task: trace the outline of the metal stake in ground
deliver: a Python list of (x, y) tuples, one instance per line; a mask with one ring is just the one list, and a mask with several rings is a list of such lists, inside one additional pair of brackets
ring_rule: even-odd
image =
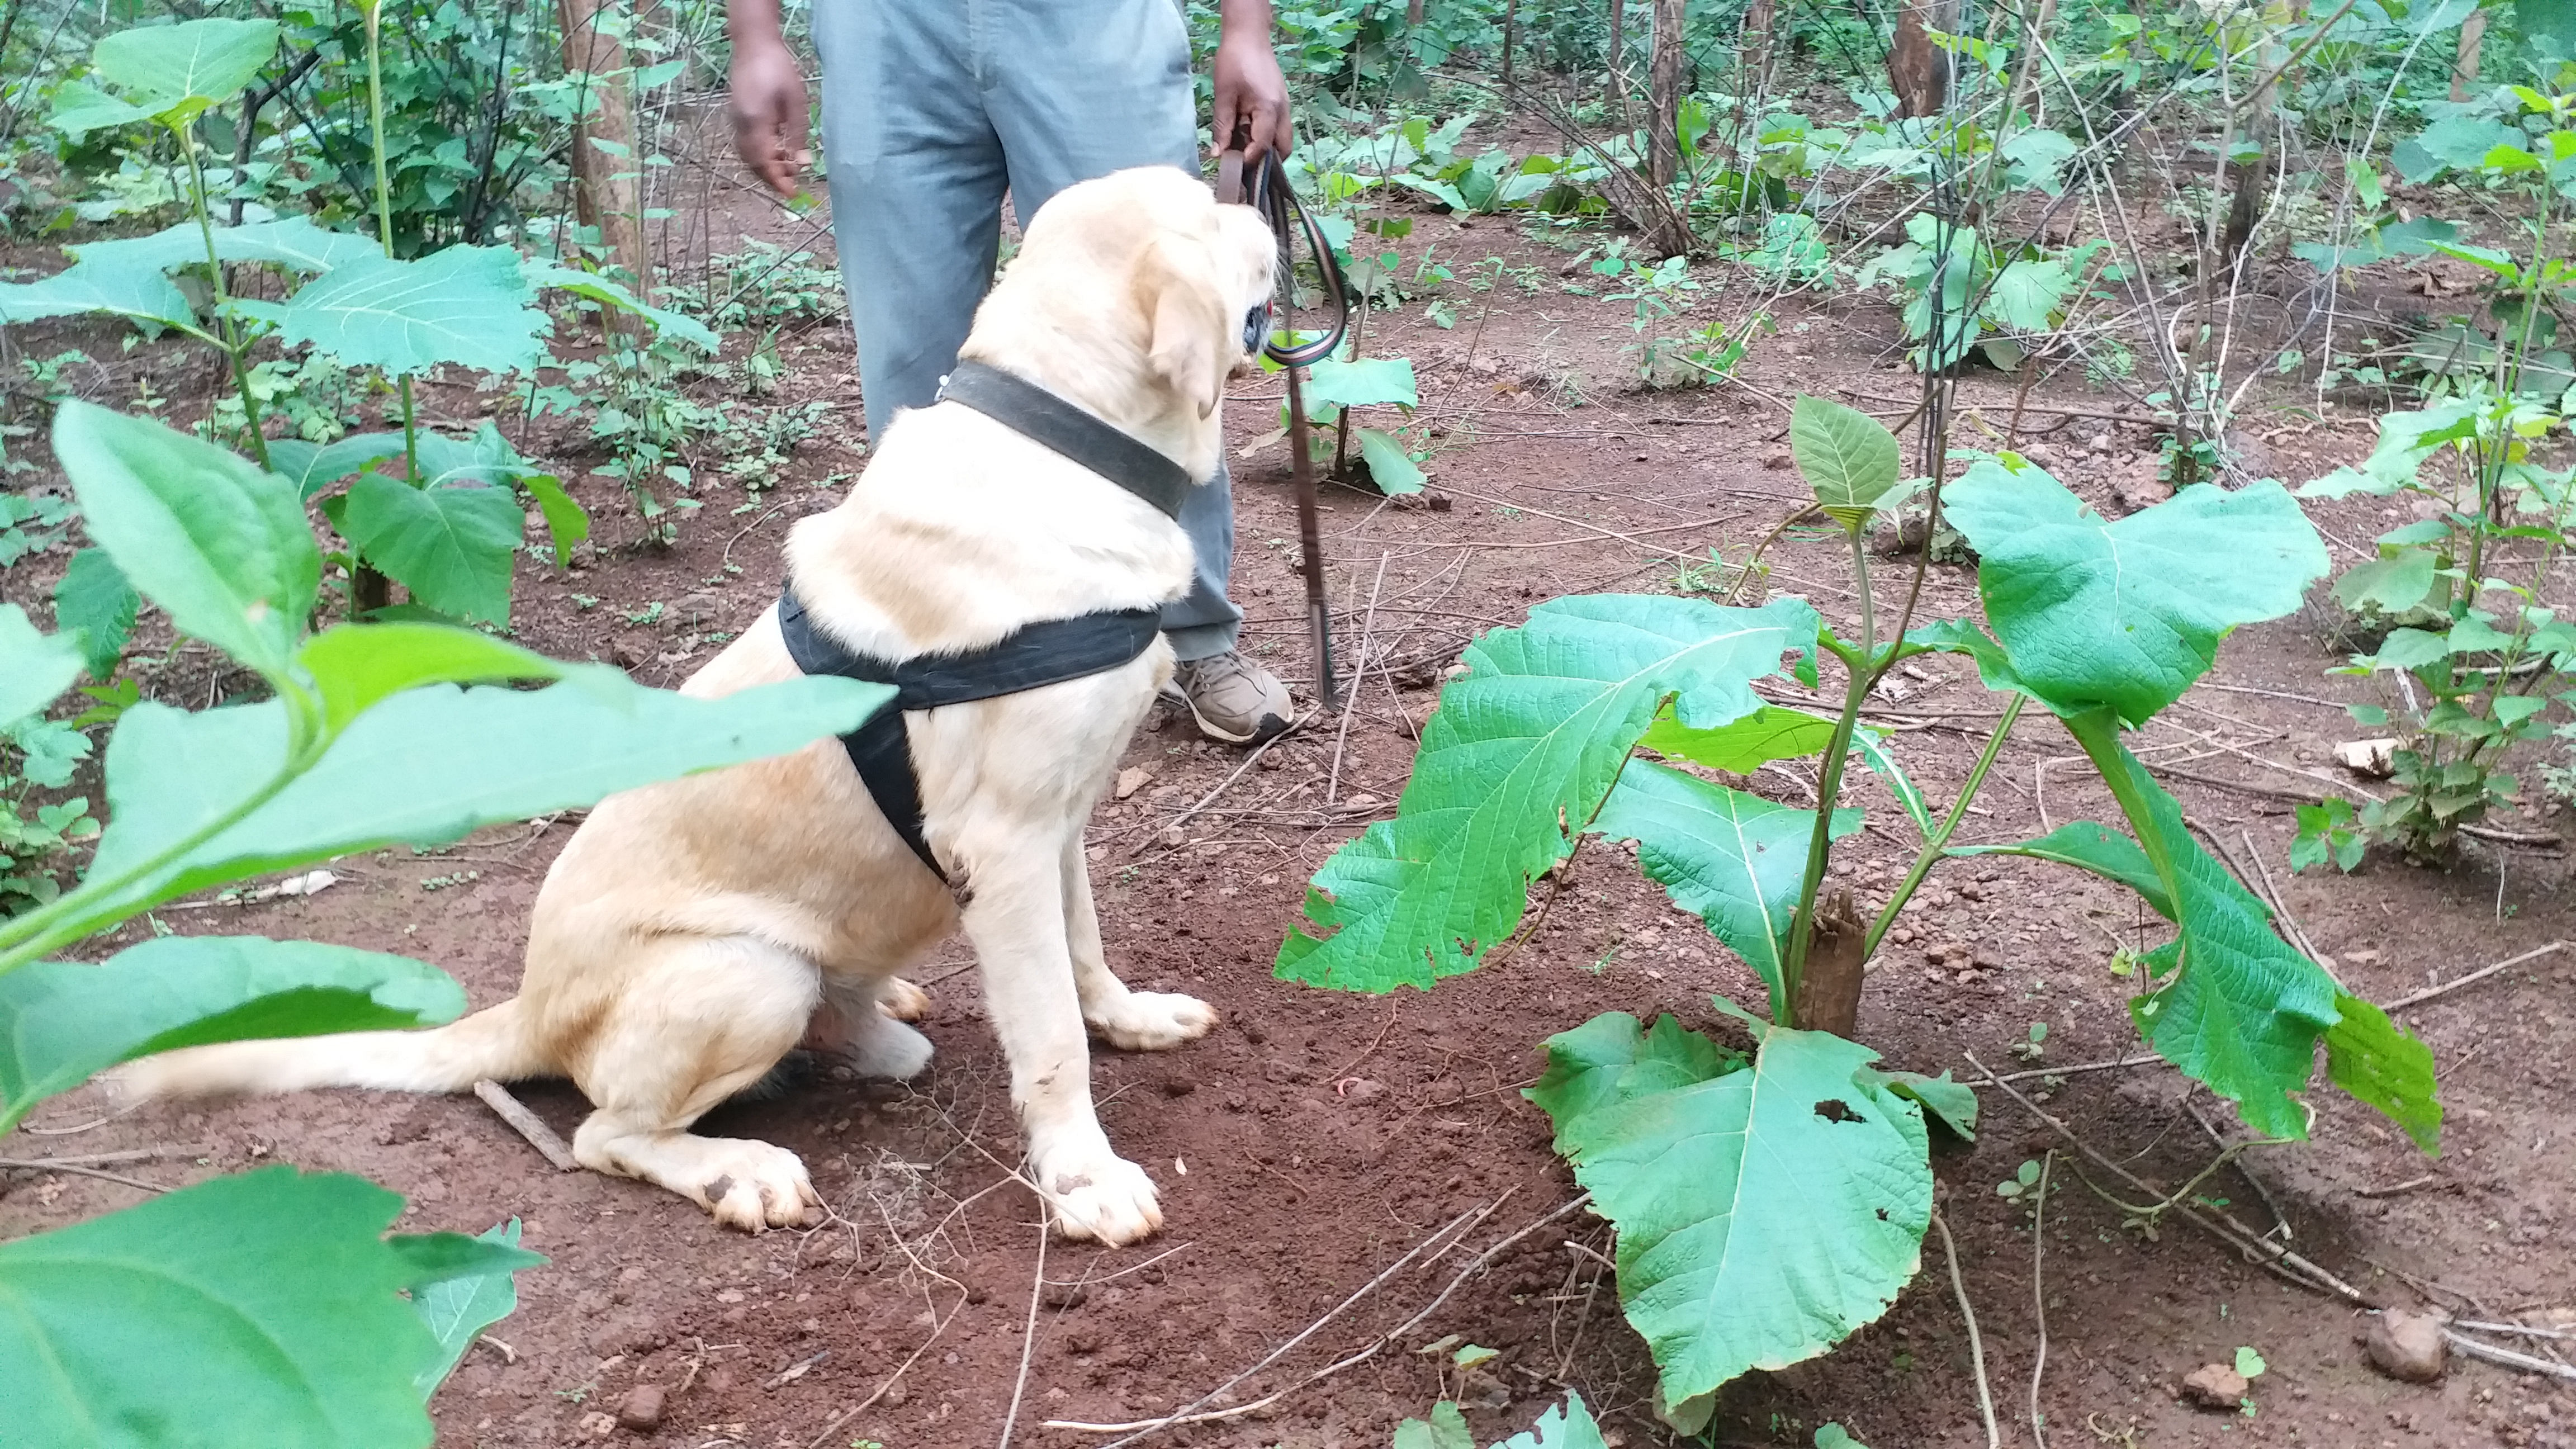
[[(1340, 687), (1332, 656), (1322, 547), (1319, 528), (1317, 485), (1310, 451), (1307, 416), (1302, 402), (1301, 368), (1292, 364), (1285, 367), (1288, 413), (1288, 440), (1292, 457), (1292, 474), (1299, 519), (1300, 550), (1305, 587), (1311, 650), (1316, 670), (1318, 697), (1326, 708), (1338, 711), (1341, 707)], [(1271, 218), (1283, 259), (1288, 256), (1289, 234), (1285, 206), (1274, 206)], [(1294, 273), (1287, 278), (1285, 314), (1292, 337), (1294, 333)], [(1320, 264), (1331, 266), (1329, 255)]]

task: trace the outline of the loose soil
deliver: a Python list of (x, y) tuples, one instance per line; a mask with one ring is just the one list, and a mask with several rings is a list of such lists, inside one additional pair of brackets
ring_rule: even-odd
[[(1543, 1402), (1579, 1388), (1619, 1444), (1669, 1441), (1651, 1408), (1652, 1365), (1618, 1313), (1600, 1220), (1558, 1212), (1576, 1193), (1524, 1088), (1544, 1037), (1603, 1011), (1661, 1012), (1740, 1042), (1709, 997), (1758, 1000), (1758, 983), (1614, 849), (1594, 842), (1548, 887), (1544, 925), (1488, 967), (1427, 993), (1361, 998), (1276, 982), (1268, 968), (1311, 874), (1338, 842), (1392, 811), (1442, 671), (1470, 638), (1564, 592), (1676, 589), (1713, 544), (1735, 556), (1800, 503), (1775, 398), (1812, 390), (1899, 415), (1914, 397), (1883, 301), (1843, 300), (1785, 313), (1734, 389), (1624, 392), (1625, 307), (1559, 291), (1560, 253), (1499, 222), (1424, 217), (1416, 237), (1534, 267), (1537, 291), (1462, 295), (1456, 328), (1373, 318), (1371, 351), (1414, 357), (1440, 443), (1428, 505), (1332, 487), (1323, 516), (1341, 659), (1365, 662), (1348, 717), (1320, 716), (1234, 779), (1242, 757), (1158, 716), (1128, 751), (1146, 783), (1094, 817), (1091, 856), (1111, 962), (1135, 985), (1201, 994), (1226, 1015), (1215, 1035), (1167, 1055), (1098, 1054), (1093, 1083), (1111, 1139), (1162, 1185), (1165, 1232), (1124, 1251), (1041, 1240), (998, 1056), (962, 946), (925, 970), (937, 1063), (911, 1088), (815, 1067), (771, 1099), (724, 1107), (701, 1130), (776, 1140), (805, 1156), (833, 1217), (815, 1230), (741, 1237), (655, 1187), (549, 1167), (477, 1100), (345, 1093), (110, 1112), (90, 1091), (55, 1101), (6, 1150), (15, 1157), (162, 1149), (116, 1172), (168, 1186), (269, 1162), (364, 1173), (408, 1196), (405, 1227), (478, 1230), (512, 1216), (550, 1261), (434, 1402), (442, 1445), (791, 1449), (1106, 1444), (1109, 1426), (1176, 1411), (1266, 1359), (1220, 1403), (1267, 1406), (1158, 1443), (1374, 1447), (1441, 1396), (1464, 1398), (1481, 1441), (1526, 1428)], [(2431, 1387), (2379, 1378), (2361, 1357), (2359, 1314), (2270, 1277), (2172, 1217), (2151, 1225), (2075, 1179), (2065, 1141), (2000, 1091), (1985, 1091), (1983, 1131), (1935, 1161), (2006, 1444), (2030, 1445), (2034, 1400), (2053, 1445), (2567, 1446), (2576, 1399), (2548, 1381), (2462, 1361)], [(2197, 1191), (2386, 1302), (2576, 1325), (2568, 1146), (2556, 1090), (2576, 1072), (2566, 1021), (2575, 955), (2556, 954), (2401, 1014), (2437, 1053), (2449, 1118), (2438, 1160), (2321, 1085), (2312, 1143), (2254, 1150)], [(2031, 862), (1959, 863), (1934, 876), (1866, 985), (1860, 1035), (1897, 1067), (2009, 1072), (2090, 1147), (2171, 1188), (2243, 1134), (2232, 1114), (2161, 1065), (2076, 1071), (2135, 1051), (2113, 955), (2154, 938), (2133, 898)], [(2381, 1001), (2576, 933), (2560, 852), (2473, 844), (2447, 872), (2376, 861), (2354, 876), (2289, 874), (2290, 807), (2353, 730), (2336, 702), (2370, 698), (2306, 618), (2240, 632), (2212, 676), (2144, 737), (2193, 820), (2250, 873), (2261, 867), (2352, 990)], [(530, 646), (673, 685), (774, 599), (785, 527), (838, 498), (829, 481), (858, 467), (858, 402), (846, 335), (830, 320), (784, 337), (785, 399), (831, 402), (827, 425), (747, 511), (714, 494), (667, 549), (627, 545), (643, 531), (612, 480), (577, 478), (602, 537), (569, 574), (523, 565), (516, 632)], [(491, 831), (453, 849), (351, 858), (319, 897), (165, 909), (164, 929), (300, 936), (413, 954), (458, 974), (479, 1007), (511, 993), (535, 888), (574, 818)], [(1971, 1346), (1935, 1234), (1922, 1273), (1889, 1314), (1826, 1357), (1728, 1389), (1714, 1442), (1803, 1445), (1829, 1419), (1880, 1449), (1982, 1444)], [(1246, 644), (1311, 696), (1284, 445), (1256, 446), (1275, 421), (1275, 382), (1251, 380), (1232, 407)], [(2056, 381), (2030, 394), (2024, 448), (2112, 515), (2161, 497), (2147, 434), (2108, 396)], [(1909, 667), (1880, 702), (1898, 751), (1937, 803), (1958, 787), (1995, 709), (1969, 669), (1937, 657)], [(2009, 743), (1964, 837), (2002, 841), (2114, 809), (2055, 726), (2033, 720)], [(134, 1188), (58, 1172), (0, 1172), (0, 1238), (131, 1204)], [(2293, 482), (2367, 451), (2366, 419), (2310, 424), (2283, 415), (2243, 441)], [(1894, 801), (1865, 781), (1871, 826), (1836, 853), (1840, 881), (1873, 906), (1904, 868)], [(1791, 539), (1769, 580), (1843, 621), (1851, 607), (1837, 553)], [(2243, 1345), (2268, 1361), (2245, 1406), (2213, 1413), (2178, 1400), (2180, 1378)], [(235, 687), (189, 645), (150, 688), (201, 704)], [(2319, 510), (2341, 567), (2383, 523), (2367, 498)], [(2044, 1228), (1995, 1186), (2056, 1148)], [(1967, 426), (2002, 431), (2015, 406), (2008, 378), (1963, 382)], [(1973, 575), (1934, 565), (1921, 615), (1973, 613)], [(568, 1086), (528, 1084), (523, 1098), (567, 1134), (586, 1108)], [(669, 1391), (658, 1428), (616, 1428), (616, 1408), (641, 1384)], [(1455, 1339), (1501, 1355), (1464, 1376), (1434, 1346)], [(1812, 779), (1774, 766), (1757, 788), (1803, 804)], [(1311, 1379), (1439, 1302), (1374, 1358)], [(2546, 835), (2567, 823), (2534, 807), (2496, 824)], [(431, 406), (466, 420), (482, 399), (437, 389)], [(1466, 1215), (1465, 1229), (1396, 1272), (1387, 1270)]]

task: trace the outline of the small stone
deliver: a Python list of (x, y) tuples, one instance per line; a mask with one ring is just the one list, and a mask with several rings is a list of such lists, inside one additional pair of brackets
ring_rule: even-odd
[(1767, 454), (1764, 459), (1764, 467), (1769, 470), (1777, 471), (1789, 469), (1793, 460), (1791, 454), (1785, 450), (1778, 450)]
[(614, 1433), (618, 1422), (610, 1415), (595, 1411), (584, 1414), (578, 1422), (576, 1430), (586, 1438), (605, 1438)]
[(2231, 1411), (2239, 1408), (2249, 1389), (2248, 1380), (2228, 1365), (2208, 1364), (2191, 1372), (2182, 1381), (2183, 1396), (2189, 1403), (2201, 1409)]
[(644, 665), (650, 657), (649, 653), (639, 645), (621, 638), (612, 644), (610, 652), (611, 661), (620, 668), (631, 671)]
[(2369, 1328), (2364, 1348), (2371, 1363), (2389, 1376), (2406, 1382), (2427, 1383), (2438, 1379), (2444, 1371), (2446, 1347), (2439, 1318), (2394, 1308), (2383, 1311)]
[(1356, 1102), (1367, 1102), (1384, 1095), (1386, 1089), (1382, 1083), (1366, 1078), (1350, 1078), (1336, 1085), (1337, 1093), (1347, 1101)]
[(664, 627), (670, 629), (698, 629), (712, 626), (716, 621), (722, 603), (714, 595), (706, 593), (694, 593), (676, 600), (665, 613), (662, 620)]
[(1437, 513), (1446, 513), (1452, 511), (1454, 500), (1447, 494), (1434, 492), (1427, 495), (1426, 504), (1430, 511)]
[(1126, 800), (1152, 779), (1151, 772), (1139, 766), (1130, 766), (1119, 771), (1115, 781), (1114, 798), (1121, 801)]
[(657, 1428), (662, 1421), (666, 1400), (666, 1389), (656, 1384), (640, 1384), (626, 1392), (616, 1409), (616, 1420), (621, 1427), (640, 1433), (647, 1433)]
[(2335, 759), (2345, 770), (2368, 778), (2383, 779), (2394, 773), (2393, 755), (2399, 742), (2393, 738), (2379, 738), (2338, 743), (2333, 750)]
[(2109, 452), (2112, 446), (2112, 438), (2107, 432), (2097, 434), (2089, 441), (2089, 451), (2096, 454), (2101, 454)]

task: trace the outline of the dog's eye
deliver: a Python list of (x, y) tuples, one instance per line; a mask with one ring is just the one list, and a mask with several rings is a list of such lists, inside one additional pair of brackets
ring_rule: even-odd
[(1265, 303), (1248, 310), (1245, 315), (1242, 332), (1243, 350), (1248, 353), (1259, 350), (1266, 341), (1270, 330), (1270, 307)]

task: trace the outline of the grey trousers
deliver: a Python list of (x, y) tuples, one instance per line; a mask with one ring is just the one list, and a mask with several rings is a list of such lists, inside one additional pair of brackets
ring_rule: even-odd
[[(1159, 163), (1198, 169), (1195, 104), (1187, 28), (1173, 0), (813, 0), (812, 33), (822, 64), (823, 140), (838, 252), (852, 315), (869, 432), (879, 436), (898, 411), (931, 403), (995, 270), (1004, 192), (1023, 220), (1068, 185), (1127, 167)], [(1178, 520), (1195, 547), (1196, 573), (1190, 594), (1164, 611), (1163, 625), (1178, 658), (1196, 659), (1233, 649), (1243, 613), (1225, 596), (1235, 537), (1229, 478), (1222, 466), (1214, 481), (1193, 491)]]

